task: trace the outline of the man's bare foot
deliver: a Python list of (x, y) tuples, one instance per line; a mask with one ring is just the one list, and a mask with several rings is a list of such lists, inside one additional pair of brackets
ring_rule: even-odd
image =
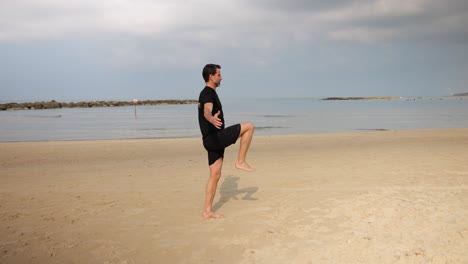
[(244, 170), (249, 172), (253, 172), (257, 170), (256, 169), (250, 166), (245, 162), (236, 162), (235, 167), (238, 169)]
[(213, 212), (203, 212), (203, 217), (204, 219), (215, 218), (224, 218), (224, 215)]

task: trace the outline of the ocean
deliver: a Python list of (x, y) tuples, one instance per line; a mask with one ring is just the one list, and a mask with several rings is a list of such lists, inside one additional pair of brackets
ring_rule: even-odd
[[(362, 100), (326, 101), (315, 98), (253, 98), (243, 99), (221, 98), (227, 126), (241, 122), (253, 122), (256, 127), (255, 135), (284, 135), (353, 132), (375, 130), (435, 129), (444, 128), (468, 128), (468, 97), (439, 97), (437, 98), (402, 98), (398, 100)], [(0, 142), (35, 141), (91, 140), (158, 138), (186, 138), (201, 137), (198, 125), (197, 104), (187, 105), (166, 105), (144, 106), (131, 107), (74, 108), (35, 110), (0, 111)]]

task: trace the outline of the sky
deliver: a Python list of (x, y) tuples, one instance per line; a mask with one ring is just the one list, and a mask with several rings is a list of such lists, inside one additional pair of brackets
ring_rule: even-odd
[(121, 100), (196, 99), (204, 84), (201, 74), (203, 66), (208, 63), (220, 64), (223, 81), (217, 92), (223, 97), (236, 98), (284, 97), (379, 96), (443, 96), (468, 91), (468, 0), (333, 0), (323, 1), (289, 0), (154, 0), (0, 0), (0, 101), (34, 101)]

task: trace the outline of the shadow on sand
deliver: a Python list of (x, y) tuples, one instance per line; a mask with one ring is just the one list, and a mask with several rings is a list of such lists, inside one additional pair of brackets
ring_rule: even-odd
[(222, 184), (219, 189), (220, 198), (213, 206), (213, 211), (216, 211), (222, 207), (226, 203), (231, 199), (238, 200), (238, 195), (244, 194), (241, 200), (258, 200), (252, 196), (258, 189), (258, 187), (250, 187), (239, 189), (239, 183), (240, 177), (228, 176), (224, 180)]

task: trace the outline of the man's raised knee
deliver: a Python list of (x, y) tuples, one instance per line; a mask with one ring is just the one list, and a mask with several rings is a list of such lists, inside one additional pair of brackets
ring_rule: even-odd
[(249, 122), (247, 123), (242, 123), (242, 127), (246, 130), (252, 130), (252, 132), (255, 128), (253, 123)]

